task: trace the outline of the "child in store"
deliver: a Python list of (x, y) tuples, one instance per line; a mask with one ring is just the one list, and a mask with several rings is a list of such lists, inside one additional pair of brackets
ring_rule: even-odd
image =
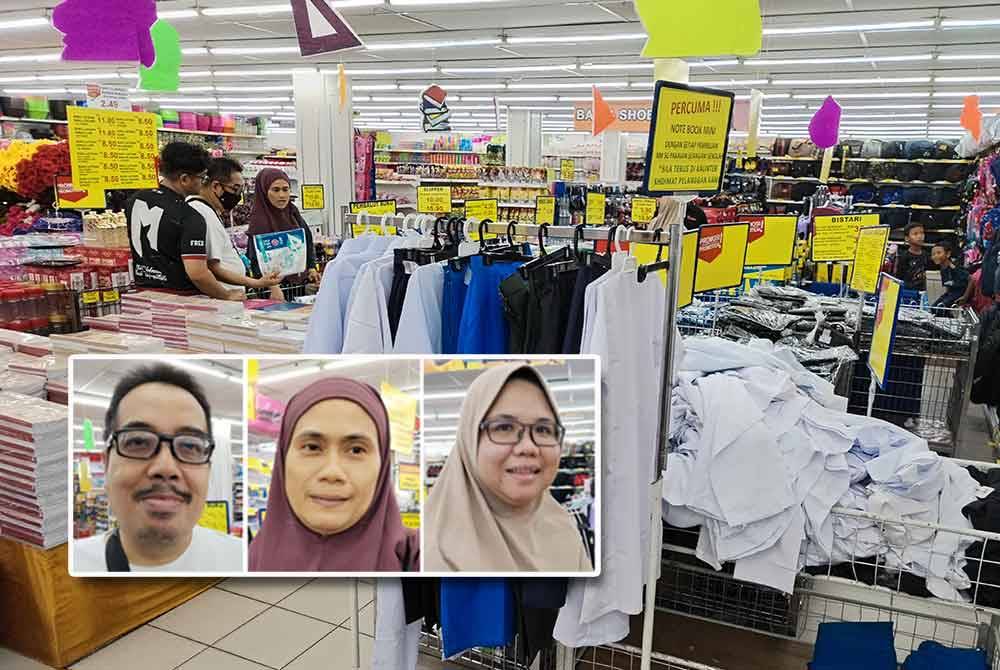
[(944, 243), (936, 243), (932, 249), (932, 260), (940, 269), (942, 283), (947, 291), (935, 302), (934, 307), (952, 307), (965, 295), (970, 279), (968, 271), (964, 268), (956, 266), (951, 256), (950, 247)]
[(892, 274), (896, 278), (903, 281), (905, 289), (915, 291), (924, 291), (926, 287), (926, 279), (925, 274), (928, 267), (928, 256), (923, 248), (924, 236), (924, 226), (917, 222), (911, 222), (904, 229), (905, 238), (907, 246), (898, 251)]

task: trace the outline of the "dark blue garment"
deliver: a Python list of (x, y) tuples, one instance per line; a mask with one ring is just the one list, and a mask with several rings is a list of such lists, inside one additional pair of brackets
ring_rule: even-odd
[(857, 623), (835, 622), (819, 624), (813, 659), (809, 665), (809, 670), (897, 670), (897, 664), (893, 636), (893, 624), (889, 622), (871, 622)]
[(987, 659), (984, 651), (977, 649), (964, 649), (950, 648), (933, 641), (923, 641), (916, 651), (912, 652), (903, 665), (903, 670), (987, 670)]
[(458, 343), (461, 321), (467, 292), (466, 275), (466, 269), (454, 269), (450, 264), (445, 267), (444, 274), (442, 298), (442, 354), (458, 354)]
[(459, 329), (457, 353), (479, 355), (508, 353), (509, 335), (509, 326), (505, 316), (503, 300), (500, 290), (500, 284), (523, 264), (519, 261), (497, 261), (487, 264), (481, 256), (474, 256), (469, 259), (469, 265), (471, 276), (467, 291)]
[(474, 647), (505, 647), (513, 641), (515, 610), (513, 594), (507, 580), (499, 578), (441, 578), (440, 597), (440, 615), (444, 659), (452, 658)]
[(965, 268), (952, 266), (954, 267), (944, 267), (940, 269), (942, 283), (947, 291), (935, 302), (934, 306), (951, 307), (964, 295), (970, 280), (969, 272)]

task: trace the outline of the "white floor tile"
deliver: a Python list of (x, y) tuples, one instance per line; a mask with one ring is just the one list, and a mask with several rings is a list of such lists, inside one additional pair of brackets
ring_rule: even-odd
[(307, 578), (230, 578), (221, 583), (216, 587), (228, 591), (273, 604), (277, 603), (311, 580)]
[[(342, 629), (336, 629), (316, 645), (289, 665), (285, 670), (351, 670), (355, 667), (353, 658), (354, 648), (353, 636), (349, 631)], [(370, 638), (362, 636), (360, 643), (360, 667), (365, 669), (370, 668), (374, 641)]]
[[(280, 607), (311, 616), (336, 625), (344, 625), (352, 615), (352, 599), (353, 579), (326, 579), (320, 578), (311, 582), (280, 602)], [(373, 586), (366, 584), (359, 584), (359, 602), (362, 607), (373, 600)]]
[(45, 665), (35, 660), (18, 654), (10, 650), (0, 647), (0, 667), (4, 670), (50, 670), (50, 666)]
[(267, 666), (252, 662), (213, 648), (208, 648), (182, 665), (178, 670), (268, 670)]
[(151, 622), (154, 626), (210, 645), (229, 634), (270, 606), (266, 604), (213, 587)]
[(274, 668), (281, 668), (333, 630), (333, 626), (298, 614), (277, 608), (271, 608), (215, 644), (214, 647)]
[(204, 649), (204, 645), (149, 626), (143, 626), (71, 666), (75, 670), (133, 670), (140, 665), (143, 670), (172, 670)]

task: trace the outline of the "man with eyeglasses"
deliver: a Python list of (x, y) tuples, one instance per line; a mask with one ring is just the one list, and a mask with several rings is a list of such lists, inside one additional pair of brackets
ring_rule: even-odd
[[(164, 363), (130, 370), (117, 384), (105, 415), (106, 450), (105, 455), (105, 485), (111, 513), (118, 527), (108, 534), (73, 541), (74, 573), (160, 572), (242, 572), (243, 544), (239, 539), (199, 526), (209, 487), (214, 448), (211, 432), (211, 410), (203, 389), (189, 373)], [(228, 454), (216, 454), (217, 467), (229, 467)]]
[(277, 272), (258, 279), (247, 275), (247, 268), (235, 247), (220, 217), (237, 206), (241, 200), (244, 187), (243, 166), (236, 160), (226, 157), (211, 159), (199, 193), (188, 197), (186, 202), (201, 215), (206, 225), (206, 258), (209, 269), (218, 281), (228, 290), (242, 291), (246, 288), (271, 288), (271, 298), (283, 301), (283, 295), (279, 286), (281, 278)]
[(185, 201), (186, 197), (199, 194), (208, 171), (209, 155), (203, 147), (183, 142), (172, 142), (162, 148), (159, 160), (161, 184), (158, 188), (138, 192), (127, 202), (126, 211), (136, 286), (185, 293), (201, 293), (218, 299), (241, 300), (245, 297), (242, 289), (230, 289), (222, 285), (208, 267), (206, 249), (206, 225), (204, 219)]

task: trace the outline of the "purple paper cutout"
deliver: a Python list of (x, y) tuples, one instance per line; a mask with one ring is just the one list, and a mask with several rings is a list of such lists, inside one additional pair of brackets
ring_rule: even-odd
[[(308, 56), (339, 51), (364, 46), (354, 31), (338, 12), (331, 7), (323, 0), (291, 0), (293, 14), (301, 55)], [(334, 29), (334, 34), (315, 36), (309, 17), (318, 13)], [(309, 12), (311, 4), (313, 11)]]
[(138, 61), (148, 67), (154, 63), (155, 53), (149, 30), (157, 18), (155, 0), (65, 0), (53, 10), (52, 18), (53, 26), (63, 34), (63, 61)]
[(828, 96), (812, 118), (809, 124), (809, 133), (811, 141), (818, 147), (824, 149), (832, 147), (838, 143), (840, 123), (842, 114), (842, 109), (832, 96)]

